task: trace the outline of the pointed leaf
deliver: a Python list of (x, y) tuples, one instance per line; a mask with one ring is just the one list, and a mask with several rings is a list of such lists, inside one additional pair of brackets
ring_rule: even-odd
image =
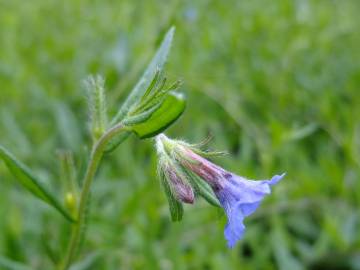
[(157, 69), (151, 82), (148, 88), (145, 92), (141, 99), (141, 101), (145, 100), (153, 90), (157, 84), (160, 77), (160, 71), (161, 70)]
[(74, 221), (73, 219), (62, 206), (58, 201), (56, 197), (49, 192), (36, 178), (27, 167), (15, 158), (10, 152), (0, 145), (0, 157), (5, 163), (9, 169), (23, 187), (29, 191), (34, 195), (45, 202), (52, 206), (60, 212), (64, 217), (70, 221)]
[(138, 124), (143, 122), (149, 119), (154, 112), (162, 105), (161, 101), (159, 104), (157, 104), (150, 108), (138, 114), (133, 116), (127, 117), (124, 119), (123, 123), (128, 126)]
[(175, 93), (170, 93), (166, 98), (158, 110), (155, 111), (148, 120), (142, 123), (133, 126), (132, 129), (140, 138), (147, 138), (152, 137), (156, 135), (164, 130), (180, 117), (183, 112), (185, 108), (185, 100), (183, 96), (179, 94)]
[(123, 119), (130, 109), (132, 105), (139, 101), (143, 96), (153, 80), (154, 77), (158, 70), (163, 70), (164, 65), (166, 61), (171, 45), (175, 29), (172, 26), (165, 36), (161, 44), (149, 65), (136, 85), (122, 106), (117, 114), (112, 121), (111, 126), (119, 122)]
[(164, 99), (166, 92), (166, 91), (161, 90), (163, 89), (166, 82), (166, 78), (163, 78), (159, 84), (155, 86), (155, 88), (153, 92), (144, 100), (139, 104), (137, 109), (136, 112), (143, 111), (147, 110), (160, 102)]

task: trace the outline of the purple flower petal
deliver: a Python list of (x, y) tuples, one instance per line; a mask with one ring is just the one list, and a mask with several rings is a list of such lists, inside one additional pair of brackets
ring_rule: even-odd
[(257, 201), (259, 202), (251, 203), (245, 203), (240, 205), (242, 213), (246, 216), (248, 216), (254, 213), (259, 206), (260, 206), (261, 202), (262, 201)]
[(284, 174), (278, 175), (273, 176), (271, 180), (269, 181), (268, 181), (270, 185), (273, 185), (280, 181), (286, 174), (287, 173), (282, 173)]
[(233, 213), (229, 216), (228, 217), (228, 222), (224, 230), (224, 235), (227, 242), (229, 248), (233, 248), (238, 240), (242, 238), (243, 235), (245, 230), (245, 226), (243, 223), (244, 216), (242, 215), (241, 210), (241, 209), (236, 207), (233, 209), (235, 213)]
[(245, 230), (245, 226), (243, 223), (244, 218), (255, 212), (260, 205), (263, 198), (271, 192), (270, 186), (275, 184), (282, 179), (285, 174), (280, 175), (276, 175), (270, 180), (257, 181), (249, 180), (239, 176), (232, 174), (225, 183), (223, 189), (216, 191), (216, 194), (220, 202), (224, 209), (228, 219), (228, 222), (225, 228), (224, 233), (229, 247), (231, 248), (235, 245), (237, 241), (241, 239)]

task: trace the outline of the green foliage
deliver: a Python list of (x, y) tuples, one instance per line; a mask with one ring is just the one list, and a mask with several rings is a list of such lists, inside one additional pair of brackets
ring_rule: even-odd
[[(309, 269), (359, 269), (360, 236), (358, 230), (360, 219), (360, 121), (360, 72), (359, 1), (300, 0), (250, 1), (111, 1), (91, 1), (1, 0), (0, 8), (0, 142), (13, 152), (38, 175), (47, 179), (50, 185), (61, 190), (64, 184), (59, 176), (56, 154), (58, 148), (73, 150), (79, 176), (83, 173), (90, 141), (86, 125), (88, 116), (82, 82), (89, 74), (102, 74), (106, 82), (109, 115), (115, 115), (121, 103), (136, 83), (170, 25), (176, 25), (176, 35), (171, 50), (171, 58), (166, 67), (166, 75), (170, 82), (181, 76), (188, 101), (185, 113), (167, 132), (169, 136), (197, 142), (212, 134), (210, 148), (228, 151), (229, 155), (213, 160), (234, 172), (254, 179), (265, 178), (283, 171), (287, 171), (287, 177), (262, 204), (257, 213), (246, 221), (247, 233), (235, 250), (229, 251), (223, 238), (223, 227), (226, 219), (221, 212), (199, 199), (192, 207), (185, 206), (186, 213), (181, 223), (170, 222), (166, 198), (156, 177), (156, 159), (151, 141), (140, 141), (133, 135), (106, 159), (94, 183), (87, 238), (83, 245), (88, 250), (100, 250), (100, 255), (88, 269), (286, 269), (289, 265)], [(14, 186), (13, 177), (0, 161), (0, 255), (35, 269), (52, 269), (52, 261), (44, 255), (43, 238), (61, 255), (69, 235), (61, 216)], [(78, 263), (88, 258), (85, 254)]]
[(148, 93), (147, 88), (150, 92), (152, 88), (151, 86), (152, 82), (157, 82), (156, 78), (158, 75), (159, 71), (162, 71), (168, 55), (170, 50), (171, 45), (175, 29), (173, 26), (167, 33), (164, 38), (159, 48), (146, 69), (144, 73), (128, 97), (122, 105), (119, 111), (112, 121), (113, 124), (120, 122), (137, 102), (142, 98), (146, 98)]
[(160, 133), (170, 126), (171, 124), (179, 118), (184, 111), (185, 107), (185, 99), (181, 94), (177, 94), (171, 93), (166, 96), (163, 101), (159, 104), (159, 108), (157, 108), (154, 112), (150, 114), (149, 118), (147, 118), (145, 122), (140, 122), (139, 124), (135, 124), (131, 129), (141, 138), (148, 138)]
[[(165, 36), (162, 42), (144, 73), (130, 93), (122, 105), (116, 116), (112, 120), (111, 125), (115, 125), (116, 123), (120, 122), (127, 126), (132, 126), (131, 130), (135, 132), (140, 138), (147, 138), (152, 137), (164, 130), (180, 117), (185, 108), (185, 101), (181, 95), (176, 95), (170, 92), (178, 89), (179, 81), (169, 86), (166, 86), (166, 79), (161, 76), (169, 52), (175, 29), (173, 26)], [(119, 135), (112, 139), (107, 147), (106, 152), (111, 152), (130, 135), (130, 131)]]
[(48, 191), (26, 166), (16, 159), (10, 152), (0, 145), (0, 156), (14, 176), (17, 181), (26, 189), (38, 198), (42, 200), (60, 212), (64, 217), (70, 221), (74, 221), (72, 218), (58, 201), (56, 197)]

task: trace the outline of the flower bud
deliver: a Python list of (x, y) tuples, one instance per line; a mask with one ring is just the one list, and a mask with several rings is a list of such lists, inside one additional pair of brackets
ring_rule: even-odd
[(185, 179), (181, 177), (184, 177), (179, 175), (175, 168), (167, 168), (165, 172), (165, 176), (166, 175), (173, 192), (176, 198), (180, 201), (184, 203), (193, 204), (195, 199), (194, 192), (191, 186), (187, 183), (186, 184), (186, 179)]
[(72, 192), (67, 192), (65, 195), (65, 204), (66, 208), (70, 210), (73, 214), (76, 210), (76, 198)]
[[(227, 171), (201, 156), (201, 153), (207, 154), (194, 146), (181, 141), (171, 140), (162, 134), (156, 137), (158, 152), (164, 153), (170, 163), (177, 165), (175, 167), (186, 175), (190, 176), (194, 176), (190, 182), (192, 187), (196, 188), (197, 192), (211, 203), (218, 201), (221, 207), (223, 207), (228, 219), (228, 223), (225, 228), (224, 233), (226, 239), (229, 247), (233, 247), (237, 241), (241, 239), (245, 231), (244, 218), (252, 214), (260, 206), (261, 202), (265, 196), (271, 193), (271, 187), (281, 180), (285, 174), (273, 176), (271, 179), (258, 181), (250, 180)], [(174, 175), (168, 173), (168, 177), (172, 183), (173, 187), (177, 186), (178, 179), (176, 174)], [(179, 194), (185, 195), (187, 190), (182, 186), (177, 188)], [(209, 185), (213, 193), (217, 200), (213, 198), (211, 193), (208, 189)]]

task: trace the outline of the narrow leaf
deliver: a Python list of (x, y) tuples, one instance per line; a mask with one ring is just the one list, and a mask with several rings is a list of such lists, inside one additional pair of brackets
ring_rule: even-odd
[(163, 70), (164, 65), (166, 61), (171, 45), (175, 29), (172, 26), (165, 36), (161, 44), (156, 53), (152, 59), (150, 63), (140, 79), (133, 89), (115, 117), (110, 124), (113, 125), (119, 122), (123, 119), (130, 109), (132, 105), (139, 101), (143, 96), (153, 80), (155, 75), (158, 70)]
[(29, 191), (34, 195), (48, 204), (52, 206), (61, 213), (64, 217), (70, 221), (74, 221), (73, 219), (62, 206), (58, 201), (56, 197), (49, 192), (36, 178), (26, 166), (15, 158), (10, 152), (0, 145), (0, 157), (5, 163), (9, 169), (23, 187)]
[(152, 107), (156, 104), (165, 96), (166, 92), (161, 90), (163, 89), (166, 82), (166, 78), (164, 78), (155, 86), (155, 90), (143, 101), (138, 105), (138, 110), (137, 108), (136, 112), (140, 111), (144, 111)]
[(143, 122), (150, 118), (153, 113), (162, 105), (161, 101), (159, 104), (157, 104), (143, 112), (136, 115), (125, 118), (123, 122), (124, 124), (129, 126), (130, 125), (138, 124)]
[(151, 101), (150, 99), (149, 101), (145, 103), (147, 104), (142, 105), (141, 110), (142, 111), (146, 111), (155, 106), (159, 104), (161, 105), (164, 100), (165, 100), (166, 96), (164, 94), (163, 96), (157, 97), (153, 97)]
[(145, 92), (142, 98), (141, 99), (142, 101), (146, 99), (146, 97), (150, 94), (157, 84), (160, 77), (160, 70), (156, 70), (155, 74), (148, 88)]
[(148, 120), (142, 123), (136, 125), (131, 128), (140, 138), (146, 138), (154, 136), (166, 129), (170, 125), (180, 117), (183, 112), (185, 108), (185, 100), (183, 96), (179, 94), (175, 93), (170, 93), (166, 98), (159, 109), (154, 112)]

